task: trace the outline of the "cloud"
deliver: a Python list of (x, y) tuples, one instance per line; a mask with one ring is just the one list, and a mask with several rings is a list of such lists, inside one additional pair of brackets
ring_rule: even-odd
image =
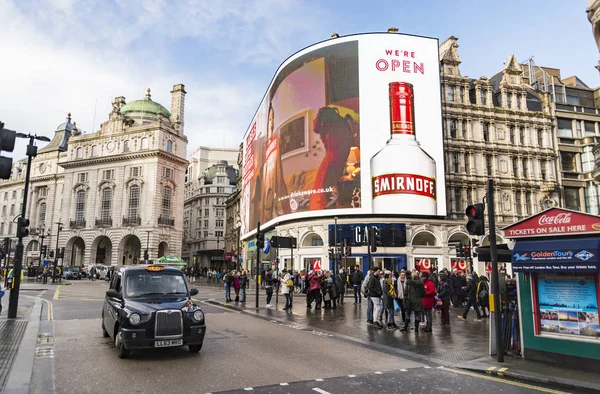
[[(327, 14), (315, 6), (301, 1), (262, 0), (258, 1), (177, 1), (83, 0), (27, 1), (0, 2), (0, 25), (4, 27), (0, 39), (4, 59), (0, 77), (0, 106), (3, 110), (1, 119), (8, 128), (51, 136), (57, 125), (63, 122), (67, 112), (71, 112), (78, 126), (88, 132), (98, 129), (100, 123), (107, 119), (113, 97), (124, 95), (128, 101), (142, 98), (146, 87), (152, 87), (152, 98), (169, 108), (171, 87), (175, 84), (184, 83), (188, 92), (186, 103), (186, 133), (189, 139), (188, 152), (200, 145), (217, 146), (237, 147), (277, 66), (294, 51), (326, 35), (320, 34)], [(25, 149), (19, 145), (13, 157), (22, 157)], [(188, 55), (194, 55), (186, 64), (183, 60)], [(212, 67), (222, 61), (223, 67)]]

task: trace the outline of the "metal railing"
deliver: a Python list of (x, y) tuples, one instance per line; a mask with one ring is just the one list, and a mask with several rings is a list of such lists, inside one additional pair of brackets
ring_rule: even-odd
[(158, 224), (161, 225), (173, 226), (175, 225), (175, 221), (174, 218), (165, 218), (161, 216), (158, 219)]
[(123, 217), (122, 224), (124, 226), (137, 226), (141, 225), (141, 220), (140, 216), (134, 216), (129, 218)]
[(84, 228), (86, 227), (86, 223), (85, 219), (80, 219), (78, 220), (70, 220), (69, 223), (69, 227), (72, 229)]
[(112, 227), (113, 223), (112, 218), (104, 218), (100, 219), (95, 219), (95, 227)]

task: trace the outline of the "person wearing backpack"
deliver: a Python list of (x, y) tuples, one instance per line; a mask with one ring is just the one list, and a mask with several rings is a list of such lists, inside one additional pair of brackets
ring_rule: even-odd
[[(482, 318), (489, 318), (490, 313), (489, 308), (489, 290), (490, 288), (488, 278), (485, 276), (481, 276), (477, 288), (477, 299), (481, 307), (482, 311)], [(488, 311), (486, 314), (486, 307)]]
[(228, 271), (223, 277), (224, 287), (226, 302), (232, 302), (231, 297), (231, 289), (233, 281), (233, 276)]
[(362, 298), (361, 293), (361, 285), (363, 281), (364, 277), (363, 273), (360, 269), (359, 265), (356, 265), (355, 269), (351, 277), (351, 282), (353, 286), (354, 298), (354, 305), (360, 305), (361, 303)]

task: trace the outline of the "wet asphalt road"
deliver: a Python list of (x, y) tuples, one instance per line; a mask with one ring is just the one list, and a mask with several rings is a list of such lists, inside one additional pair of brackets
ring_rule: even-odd
[[(53, 352), (52, 357), (41, 357), (35, 362), (40, 372), (34, 372), (33, 380), (39, 383), (34, 392), (47, 393), (99, 393), (127, 391), (131, 393), (232, 392), (289, 393), (421, 393), (495, 392), (510, 393), (555, 392), (547, 388), (449, 369), (438, 369), (439, 365), (407, 359), (365, 347), (359, 344), (339, 340), (325, 332), (256, 318), (248, 313), (231, 310), (203, 302), (214, 296), (213, 292), (201, 288), (197, 299), (207, 315), (208, 332), (201, 354), (190, 354), (185, 347), (133, 352), (130, 359), (120, 360), (111, 341), (102, 337), (99, 319), (106, 283), (82, 281), (70, 286), (61, 286), (58, 291), (47, 291), (40, 296), (51, 303), (52, 317), (43, 311), (44, 320), (43, 329), (51, 332)], [(53, 377), (54, 391), (49, 387)], [(43, 374), (52, 374), (49, 379)]]

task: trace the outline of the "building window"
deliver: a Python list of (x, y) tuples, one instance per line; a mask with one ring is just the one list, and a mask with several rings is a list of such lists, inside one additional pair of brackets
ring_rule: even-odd
[(219, 217), (224, 217), (224, 209), (216, 209), (216, 216)]
[(208, 231), (204, 231), (203, 234), (204, 237), (208, 237), (209, 236), (209, 232)]
[(82, 147), (78, 147), (76, 150), (76, 159), (79, 159), (83, 158), (83, 149)]
[(166, 167), (164, 167), (163, 170), (163, 176), (166, 178), (173, 178), (173, 169)]
[(45, 226), (46, 210), (47, 206), (46, 203), (41, 203), (39, 206), (38, 211), (39, 209), (38, 218), (38, 226), (42, 227)]
[(75, 214), (75, 220), (78, 225), (82, 223), (84, 223), (83, 222), (85, 218), (85, 212), (86, 192), (83, 190), (79, 190), (76, 195)]
[(460, 96), (459, 96), (457, 101), (460, 103), (462, 103), (464, 98), (465, 89), (462, 85), (459, 90), (460, 94)]
[(223, 231), (215, 231), (215, 236), (218, 238), (223, 238)]
[(519, 191), (518, 190), (515, 194), (515, 200), (516, 214), (520, 216), (521, 214), (522, 216), (522, 209), (521, 192)]
[(544, 147), (544, 135), (543, 130), (538, 130), (537, 136), (538, 138), (538, 146), (540, 147)]
[(11, 235), (13, 234), (13, 223), (11, 222), (9, 222), (8, 229), (8, 234)]
[(542, 180), (546, 180), (547, 170), (546, 168), (547, 164), (546, 160), (543, 160), (543, 158), (540, 162), (540, 168), (541, 178)]
[[(594, 136), (595, 134), (595, 124), (594, 122), (586, 121), (584, 122), (585, 136)], [(577, 123), (579, 123), (578, 120)]]
[(141, 167), (137, 166), (135, 167), (131, 167), (130, 170), (130, 177), (139, 177), (141, 174)]
[(472, 189), (468, 188), (467, 191), (467, 204), (472, 204), (473, 202)]
[(204, 215), (207, 216), (209, 216), (209, 209), (205, 209), (204, 211)]
[(528, 167), (527, 159), (523, 159), (522, 162), (522, 166), (523, 176), (524, 178), (528, 178), (529, 174)]
[(454, 153), (452, 154), (453, 170), (456, 173), (460, 172), (459, 171), (459, 155), (458, 153)]
[(573, 188), (565, 187), (564, 189), (565, 201), (565, 205), (567, 209), (569, 209), (579, 211), (580, 209), (579, 193), (579, 189), (577, 188)]
[(485, 89), (481, 89), (480, 91), (480, 95), (481, 105), (487, 105), (487, 91)]
[(209, 227), (209, 220), (204, 220), (204, 226), (202, 227), (207, 228)]
[(217, 187), (217, 193), (225, 193), (225, 188), (223, 187)]
[(5, 225), (4, 223), (0, 223), (0, 235), (5, 235), (4, 230)]
[(486, 155), (486, 165), (487, 175), (492, 175), (493, 173), (493, 165), (492, 156), (488, 155)]
[(16, 190), (13, 190), (12, 195), (12, 199), (16, 199), (17, 194)]
[(525, 131), (524, 128), (525, 127), (520, 127), (519, 130), (519, 135), (520, 143), (525, 145), (526, 144), (527, 144)]
[(457, 121), (455, 120), (451, 120), (449, 121), (450, 137), (452, 138), (456, 138), (457, 136)]
[(560, 137), (569, 138), (573, 138), (572, 125), (572, 120), (568, 119), (557, 118), (558, 132), (558, 136)]
[(7, 207), (5, 204), (2, 208), (2, 216), (6, 216), (6, 213)]
[(595, 184), (591, 183), (585, 188), (585, 196), (586, 212), (593, 214), (598, 215), (599, 211), (598, 200), (598, 188)]
[(532, 193), (528, 191), (528, 192), (525, 193), (525, 214), (528, 216), (532, 214), (531, 204), (532, 194)]
[(489, 142), (489, 123), (484, 122), (482, 125), (483, 133), (483, 138), (485, 142)]
[(218, 176), (217, 179), (217, 183), (222, 184), (227, 183), (227, 177), (223, 176)]
[[(47, 188), (45, 187), (41, 187), (43, 188), (39, 188), (39, 193), (38, 191), (39, 197), (46, 197), (47, 195)], [(13, 198), (17, 197), (16, 196), (16, 192), (17, 191), (13, 192)]]
[(14, 215), (15, 213), (15, 205), (13, 204), (11, 204), (10, 211), (10, 215)]
[(583, 148), (583, 152), (581, 156), (582, 164), (582, 171), (585, 172), (590, 172), (594, 170), (595, 164), (594, 156), (592, 151), (593, 147), (591, 146), (586, 146)]
[(465, 160), (465, 173), (468, 174), (470, 173), (470, 157), (468, 153), (466, 153), (464, 158)]
[(141, 149), (147, 149), (149, 148), (149, 144), (148, 139), (149, 138), (145, 137), (141, 139)]
[(88, 174), (86, 173), (78, 173), (77, 178), (78, 183), (86, 183), (88, 180)]
[(93, 145), (91, 149), (91, 156), (93, 157), (98, 156), (98, 147), (97, 145)]
[(519, 159), (515, 158), (513, 160), (513, 175), (516, 179), (517, 178), (519, 177), (518, 164), (518, 160)]
[(454, 196), (455, 208), (455, 212), (462, 212), (462, 195), (461, 190), (462, 189), (458, 188), (454, 190)]
[(172, 153), (173, 151), (173, 141), (171, 140), (167, 140), (166, 146), (166, 150), (168, 153)]
[(515, 130), (513, 126), (511, 126), (509, 127), (510, 143), (513, 144), (515, 143)]
[(562, 171), (575, 172), (576, 170), (576, 157), (574, 153), (566, 152), (560, 152), (562, 167)]
[(130, 142), (129, 140), (125, 140), (123, 143), (123, 151), (125, 152), (129, 152), (130, 150)]
[(112, 169), (110, 170), (103, 170), (102, 180), (113, 180), (114, 178), (114, 170)]
[(107, 223), (111, 217), (111, 216), (113, 193), (111, 188), (105, 188), (102, 190), (101, 209), (101, 219), (102, 223)]
[(172, 193), (172, 189), (169, 187), (163, 187), (162, 200), (161, 212), (161, 216), (164, 218), (171, 218)]
[(132, 185), (129, 189), (129, 207), (128, 211), (129, 219), (134, 219), (139, 217), (140, 197), (140, 192), (141, 190), (139, 185)]
[(224, 221), (222, 220), (216, 220), (215, 225), (215, 227), (220, 228), (222, 228), (224, 224)]
[(447, 97), (448, 101), (453, 102), (455, 101), (455, 90), (453, 86), (447, 86)]

